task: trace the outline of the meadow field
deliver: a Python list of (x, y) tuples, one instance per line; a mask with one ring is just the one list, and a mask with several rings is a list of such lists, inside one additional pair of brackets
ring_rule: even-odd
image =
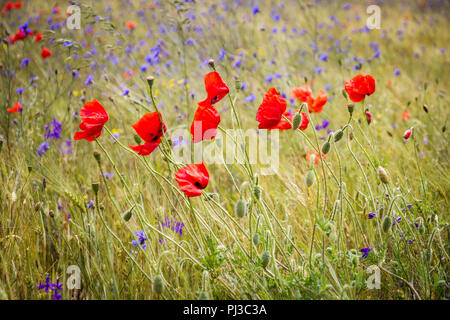
[(212, 299), (298, 300), (319, 299), (371, 299), (449, 300), (449, 143), (449, 2), (436, 0), (390, 1), (263, 0), (71, 1), (1, 1), (0, 5), (0, 180), (0, 299), (76, 300), (115, 299)]

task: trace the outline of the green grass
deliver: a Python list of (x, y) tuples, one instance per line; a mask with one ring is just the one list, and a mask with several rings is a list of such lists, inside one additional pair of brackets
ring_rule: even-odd
[[(230, 10), (208, 9), (212, 2), (182, 5), (196, 14), (196, 20), (184, 22), (185, 15), (167, 1), (153, 9), (145, 8), (147, 23), (138, 18), (139, 1), (133, 1), (134, 9), (112, 4), (113, 19), (94, 22), (95, 15), (106, 16), (107, 1), (97, 1), (82, 6), (82, 29), (92, 22), (95, 36), (78, 31), (49, 30), (45, 21), (51, 7), (33, 2), (23, 5), (21, 20), (16, 12), (1, 18), (0, 35), (13, 34), (31, 13), (34, 17), (42, 5), (45, 9), (39, 29), (45, 37), (42, 43), (27, 41), (0, 47), (1, 70), (14, 71), (14, 77), (1, 76), (0, 113), (1, 133), (0, 187), (0, 299), (51, 299), (50, 295), (35, 289), (40, 281), (60, 279), (64, 284), (63, 299), (198, 299), (201, 295), (216, 299), (448, 299), (449, 250), (448, 197), (450, 193), (448, 153), (448, 53), (439, 52), (449, 44), (448, 4), (439, 10), (420, 7), (415, 1), (404, 7), (394, 4), (381, 6), (381, 28), (387, 31), (385, 40), (381, 30), (353, 34), (350, 30), (364, 27), (367, 7), (356, 1), (348, 12), (342, 9), (344, 2), (334, 1), (309, 6), (300, 1), (286, 1), (281, 22), (274, 22), (270, 13), (275, 1), (259, 1), (260, 12), (250, 24), (241, 17), (251, 15), (251, 6), (237, 7), (229, 0)], [(176, 168), (157, 151), (144, 158), (126, 150), (109, 138), (111, 130), (119, 130), (121, 145), (134, 144), (132, 124), (154, 106), (146, 101), (148, 74), (155, 77), (152, 92), (170, 133), (178, 129), (190, 129), (197, 102), (204, 98), (203, 75), (210, 71), (207, 65), (199, 70), (199, 63), (214, 57), (217, 70), (230, 88), (230, 95), (216, 105), (221, 117), (220, 128), (236, 128), (230, 101), (234, 102), (243, 130), (258, 128), (255, 114), (266, 90), (274, 86), (289, 96), (290, 89), (308, 82), (315, 93), (330, 83), (329, 100), (321, 114), (313, 114), (305, 136), (292, 130), (280, 131), (280, 169), (276, 175), (262, 175), (258, 164), (207, 165), (211, 180), (201, 196), (187, 200), (173, 179)], [(312, 129), (325, 118), (331, 120), (330, 128), (336, 130), (348, 123), (347, 101), (342, 94), (343, 82), (362, 72), (374, 76), (377, 90), (362, 104), (358, 103), (342, 140), (332, 144), (325, 161), (314, 167), (305, 160), (305, 155), (322, 144)], [(87, 102), (95, 98), (103, 104), (110, 117), (98, 142), (72, 141), (72, 155), (59, 154), (58, 144), (72, 138), (81, 120), (72, 114), (83, 106), (82, 95)], [(43, 158), (35, 154), (44, 137), (44, 128), (54, 117), (63, 124), (62, 140), (52, 143)], [(170, 56), (144, 73), (138, 71), (147, 54), (160, 38)], [(81, 270), (81, 290), (73, 292), (66, 289), (66, 268), (76, 264)], [(368, 290), (366, 268), (373, 264), (381, 268), (381, 289)], [(314, 40), (322, 53), (337, 39), (344, 52), (329, 51), (328, 62), (320, 62), (310, 45)], [(184, 223), (182, 236), (160, 226), (157, 221), (168, 216)], [(148, 249), (142, 250), (130, 245), (137, 230), (146, 230)], [(21, 98), (14, 89), (25, 86), (22, 114), (11, 114), (5, 111)], [(387, 233), (382, 231), (382, 215), (403, 219)], [(238, 218), (233, 208), (240, 198), (250, 204), (246, 217)], [(320, 21), (331, 23), (329, 16), (335, 15), (347, 28), (317, 28)], [(91, 49), (81, 46), (82, 40), (97, 47), (97, 55), (89, 60), (81, 57)], [(147, 43), (128, 57), (124, 54), (127, 44), (136, 45), (140, 39)], [(383, 184), (376, 173), (380, 165), (388, 171), (389, 184)], [(313, 170), (317, 181), (308, 189), (304, 179), (308, 170)], [(162, 294), (156, 294), (153, 283), (157, 274), (163, 278)], [(45, 44), (54, 54), (43, 62), (39, 52)], [(365, 59), (360, 71), (352, 70), (354, 56)], [(136, 29), (129, 35), (124, 33), (126, 21), (136, 21)], [(378, 42), (381, 56), (375, 60), (369, 42)], [(305, 36), (289, 36), (293, 27), (308, 30)], [(374, 120), (369, 126), (364, 117), (364, 108), (369, 107)], [(120, 64), (114, 66), (104, 55), (113, 51)], [(403, 143), (403, 132), (414, 126), (412, 139)], [(284, 76), (268, 84), (264, 78), (277, 72)], [(83, 85), (88, 73), (95, 75), (94, 86)], [(176, 26), (163, 35), (158, 34), (159, 25)], [(74, 80), (65, 65), (80, 71), (80, 77)], [(236, 78), (248, 84), (244, 90), (235, 90)], [(359, 249), (376, 246), (364, 260)], [(122, 219), (123, 212), (134, 207), (130, 221)], [(228, 55), (222, 62), (216, 59), (222, 47)], [(239, 53), (243, 54), (241, 67), (232, 67)], [(130, 98), (121, 96), (123, 82), (130, 91)], [(123, 78), (126, 68), (137, 72), (132, 78)], [(23, 58), (31, 58), (28, 68), (19, 67)], [(29, 78), (38, 75), (37, 86), (30, 87)], [(100, 151), (100, 166), (93, 156), (94, 148)], [(112, 179), (102, 179), (102, 172), (114, 172)], [(74, 42), (72, 47), (62, 47), (63, 38)], [(105, 69), (91, 71), (92, 60)], [(407, 109), (412, 117), (403, 121), (401, 114)], [(397, 29), (404, 29), (403, 40), (397, 40)], [(252, 92), (257, 98), (250, 103), (244, 100)], [(193, 29), (196, 25), (204, 28), (202, 37)], [(175, 106), (188, 117), (179, 120)], [(195, 39), (194, 46), (184, 45), (187, 38)], [(383, 207), (371, 221), (366, 216)], [(91, 184), (100, 183), (97, 197)], [(95, 200), (94, 208), (85, 208), (89, 200)], [(173, 62), (170, 68), (162, 67), (169, 58)], [(318, 66), (324, 67), (321, 75), (313, 72)], [(159, 244), (159, 237), (166, 238), (166, 245)], [(265, 269), (262, 255), (269, 255)], [(421, 228), (412, 227), (409, 222), (417, 222)], [(70, 58), (76, 50), (80, 58)], [(402, 73), (394, 77), (397, 67)], [(261, 188), (260, 198), (254, 191)], [(60, 4), (63, 13), (67, 3)], [(270, 33), (276, 25), (278, 33)], [(287, 33), (280, 31), (285, 24)]]

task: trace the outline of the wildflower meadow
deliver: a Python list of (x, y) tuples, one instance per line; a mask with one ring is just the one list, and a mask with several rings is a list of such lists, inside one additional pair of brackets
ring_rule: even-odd
[(436, 0), (388, 1), (270, 0), (59, 1), (24, 0), (0, 3), (0, 300), (449, 300), (449, 206), (450, 184), (448, 131), (449, 121), (449, 2)]

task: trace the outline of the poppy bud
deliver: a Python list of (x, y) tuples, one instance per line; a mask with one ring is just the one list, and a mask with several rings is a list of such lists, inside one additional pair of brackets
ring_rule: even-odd
[(129, 221), (132, 215), (132, 211), (134, 207), (134, 206), (132, 207), (123, 213), (122, 217), (126, 222)]
[(54, 216), (54, 211), (52, 210), (49, 211), (49, 216), (53, 218)]
[(202, 291), (199, 296), (199, 300), (209, 300), (207, 292), (203, 291)]
[(404, 136), (403, 136), (405, 140), (408, 140), (412, 133), (412, 129), (409, 129), (405, 131)]
[(384, 233), (390, 232), (389, 231), (392, 225), (392, 220), (390, 216), (386, 216), (383, 220), (382, 225), (382, 229)]
[(32, 166), (29, 166), (27, 167), (29, 174), (32, 170)]
[(315, 176), (313, 171), (311, 170), (310, 170), (306, 173), (305, 180), (307, 187), (311, 187), (314, 184), (315, 180)]
[(235, 208), (237, 216), (240, 218), (244, 217), (246, 214), (247, 206), (245, 200), (240, 199), (236, 202), (236, 206)]
[(384, 168), (383, 169), (380, 165), (377, 170), (377, 174), (378, 174), (380, 180), (385, 184), (389, 183), (388, 182), (388, 177), (387, 173)]
[(214, 59), (209, 59), (208, 64), (214, 71), (215, 69), (215, 63)]
[(149, 87), (152, 88), (154, 81), (154, 77), (152, 76), (148, 76), (146, 79)]
[(366, 108), (365, 112), (367, 123), (370, 125), (372, 121), (372, 116), (371, 112), (367, 109)]
[(142, 140), (139, 136), (135, 134), (134, 137), (135, 142), (139, 145), (141, 144)]
[(36, 212), (39, 211), (42, 205), (42, 203), (41, 202), (37, 202), (34, 207), (34, 208)]
[(264, 251), (261, 256), (262, 267), (265, 268), (267, 267), (270, 261), (270, 255), (268, 251)]
[(95, 194), (97, 194), (99, 189), (99, 183), (92, 183), (92, 188)]
[(344, 133), (341, 129), (337, 131), (336, 132), (334, 135), (334, 141), (337, 142), (342, 139), (342, 138), (344, 134)]
[(428, 113), (428, 107), (425, 103), (423, 106), (423, 110), (427, 113)]
[(297, 112), (294, 117), (292, 123), (293, 130), (297, 130), (299, 128), (302, 118), (302, 116), (300, 112)]
[(331, 145), (330, 144), (327, 140), (322, 146), (322, 152), (323, 154), (327, 154), (330, 150)]
[(163, 281), (161, 276), (160, 275), (156, 275), (153, 281), (153, 291), (155, 291), (159, 296), (162, 293), (163, 289)]
[(256, 197), (259, 201), (261, 198), (261, 190), (260, 186), (256, 185), (258, 186), (255, 186), (253, 191), (254, 191), (255, 198)]
[(94, 150), (93, 154), (94, 156), (94, 157), (98, 163), (100, 163), (101, 157), (101, 155), (99, 151), (98, 150)]
[(253, 236), (253, 240), (252, 238), (254, 244), (257, 245), (258, 245), (260, 240), (260, 236), (259, 233), (255, 233)]
[(348, 111), (351, 117), (354, 110), (354, 104), (350, 103), (352, 104), (348, 104), (347, 108), (348, 106)]
[(101, 202), (99, 205), (99, 209), (103, 211), (104, 209), (105, 211), (105, 208), (103, 204)]

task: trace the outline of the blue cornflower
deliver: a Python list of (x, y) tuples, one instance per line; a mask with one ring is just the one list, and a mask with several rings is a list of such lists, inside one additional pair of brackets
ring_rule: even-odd
[(94, 200), (89, 200), (86, 206), (87, 209), (93, 208), (95, 205), (95, 204)]
[(105, 178), (105, 179), (109, 179), (113, 177), (114, 176), (114, 172), (104, 172), (103, 175)]
[(55, 139), (59, 139), (61, 135), (62, 131), (62, 125), (54, 118), (49, 124), (45, 126), (45, 132), (44, 136), (47, 140), (51, 138)]
[(328, 54), (326, 53), (324, 53), (320, 55), (319, 58), (321, 61), (327, 61), (328, 57)]
[(49, 148), (49, 145), (45, 140), (39, 147), (37, 151), (37, 155), (40, 157), (41, 157), (47, 152)]
[(21, 94), (23, 93), (25, 89), (23, 88), (17, 88), (16, 91), (16, 93)]
[(395, 76), (399, 76), (400, 74), (400, 70), (399, 69), (395, 69), (394, 74)]
[(37, 289), (40, 290), (44, 289), (46, 293), (47, 291), (48, 293), (48, 291), (51, 287), (51, 286), (50, 282), (49, 277), (47, 277), (45, 283), (43, 284), (42, 285), (40, 281), (38, 285), (37, 284)]
[(146, 249), (147, 247), (145, 241), (149, 240), (145, 237), (145, 235), (144, 231), (136, 231), (135, 234), (138, 238), (137, 240), (132, 240), (132, 242), (131, 242), (133, 245), (138, 247), (140, 244), (142, 247), (142, 249)]
[(93, 78), (93, 75), (88, 75), (84, 84), (87, 85), (88, 85), (92, 84), (94, 76)]
[(254, 94), (251, 94), (245, 98), (246, 103), (247, 102), (251, 102), (255, 100), (256, 98)]
[(400, 217), (398, 218), (394, 218), (394, 223), (393, 221), (392, 226), (396, 225), (397, 223), (401, 222), (402, 218)]
[(373, 219), (375, 217), (376, 213), (371, 212), (368, 214), (368, 218), (370, 219)]
[(21, 67), (23, 67), (28, 66), (28, 65), (30, 61), (30, 59), (28, 58), (24, 58), (26, 59), (23, 59), (21, 63)]
[(260, 10), (258, 6), (256, 5), (254, 5), (252, 9), (252, 14), (255, 15), (260, 12)]
[(366, 259), (368, 256), (368, 255), (370, 252), (374, 247), (366, 247), (368, 248), (363, 248), (359, 251), (363, 253), (362, 258)]

